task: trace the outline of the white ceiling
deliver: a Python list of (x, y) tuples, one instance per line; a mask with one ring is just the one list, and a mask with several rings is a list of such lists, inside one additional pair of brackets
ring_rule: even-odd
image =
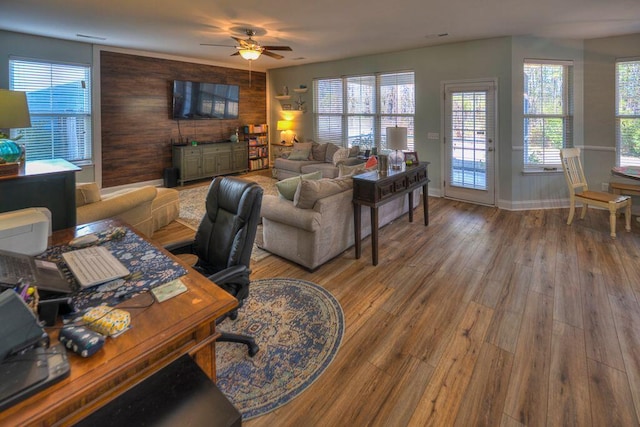
[[(263, 45), (289, 45), (293, 52), (279, 52), (286, 58), (279, 60), (263, 56), (252, 64), (254, 70), (261, 70), (468, 40), (510, 35), (527, 35), (547, 37), (589, 39), (640, 32), (640, 0), (325, 0), (321, 1), (265, 0), (212, 1), (208, 0), (110, 0), (98, 1), (76, 0), (0, 0), (0, 29), (124, 48), (188, 57), (244, 68), (246, 64), (239, 56), (229, 57), (235, 50), (231, 34), (245, 39), (244, 28), (253, 28), (256, 32), (254, 39)], [(205, 47), (199, 43), (225, 44), (230, 47)], [(100, 40), (84, 38), (77, 34), (105, 38)]]

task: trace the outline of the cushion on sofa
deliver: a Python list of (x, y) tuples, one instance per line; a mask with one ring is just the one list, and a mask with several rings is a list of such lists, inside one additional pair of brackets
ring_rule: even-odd
[(338, 166), (339, 163), (344, 160), (348, 158), (349, 153), (349, 149), (345, 148), (340, 148), (334, 153), (333, 157), (332, 162), (334, 166)]
[(291, 152), (288, 157), (289, 160), (309, 160), (311, 155), (312, 143), (308, 142), (308, 143), (295, 143)]
[(280, 196), (288, 200), (293, 201), (296, 191), (301, 179), (317, 180), (322, 178), (322, 172), (316, 170), (316, 172), (294, 177), (284, 179), (275, 183), (278, 190)]
[(327, 143), (326, 154), (324, 161), (328, 163), (333, 163), (333, 158), (335, 153), (340, 147), (332, 143)]
[(328, 179), (312, 180), (302, 179), (296, 191), (293, 202), (294, 206), (303, 209), (312, 209), (317, 200), (351, 189), (353, 186), (353, 180), (349, 177), (347, 178)]
[(359, 155), (360, 151), (360, 147), (358, 146), (351, 146), (353, 147), (349, 148), (349, 153), (348, 157), (356, 157)]
[(365, 164), (365, 168), (372, 168), (377, 166), (377, 159), (375, 156), (371, 156), (366, 162)]
[(321, 161), (323, 162), (325, 161), (328, 144), (326, 143), (321, 143), (313, 142), (312, 145), (312, 159), (317, 161)]
[(97, 202), (101, 200), (100, 190), (96, 182), (92, 182), (90, 183), (78, 183), (76, 186), (76, 207), (84, 206), (84, 205)]
[(360, 164), (352, 165), (340, 164), (339, 167), (339, 177), (343, 177), (352, 176), (360, 173), (365, 171), (366, 170), (365, 166), (365, 162)]

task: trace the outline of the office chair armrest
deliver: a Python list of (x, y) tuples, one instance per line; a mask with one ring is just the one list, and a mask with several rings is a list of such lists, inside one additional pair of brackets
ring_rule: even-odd
[(194, 239), (190, 239), (188, 240), (184, 240), (171, 243), (164, 246), (164, 248), (173, 254), (195, 253), (193, 251)]
[(248, 277), (252, 271), (243, 265), (237, 265), (225, 269), (211, 275), (207, 277), (211, 281), (222, 287), (223, 284), (230, 282), (239, 277), (246, 276), (248, 281)]

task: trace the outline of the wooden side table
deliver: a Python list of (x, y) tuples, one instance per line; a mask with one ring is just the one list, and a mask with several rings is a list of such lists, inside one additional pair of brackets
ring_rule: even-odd
[(354, 230), (355, 234), (355, 250), (357, 259), (361, 258), (361, 205), (370, 206), (371, 215), (372, 263), (375, 267), (378, 263), (378, 207), (394, 199), (408, 195), (409, 203), (409, 221), (413, 223), (413, 191), (422, 186), (424, 217), (424, 225), (428, 227), (428, 166), (429, 162), (421, 162), (417, 165), (408, 167), (402, 170), (390, 171), (384, 176), (377, 171), (360, 174), (353, 177)]

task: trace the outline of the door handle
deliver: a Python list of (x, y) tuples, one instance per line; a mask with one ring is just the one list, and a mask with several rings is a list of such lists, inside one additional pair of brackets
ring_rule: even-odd
[(486, 149), (488, 150), (486, 151), (491, 152), (495, 150), (491, 147), (490, 147)]

